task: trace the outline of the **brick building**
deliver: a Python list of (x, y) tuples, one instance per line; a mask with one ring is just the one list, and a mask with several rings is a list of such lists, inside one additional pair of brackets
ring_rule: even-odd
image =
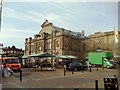
[(10, 47), (9, 45), (8, 47), (4, 47), (3, 50), (4, 51), (6, 56), (9, 57), (22, 57), (24, 55), (24, 51), (21, 49), (14, 47), (16, 46), (12, 46)]

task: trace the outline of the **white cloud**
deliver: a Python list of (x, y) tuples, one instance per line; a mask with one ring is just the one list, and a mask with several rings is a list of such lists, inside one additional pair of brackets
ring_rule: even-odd
[(3, 7), (3, 15), (7, 17), (14, 18), (18, 18), (17, 12), (14, 10), (10, 8), (5, 7), (4, 9)]
[(1, 31), (1, 33), (0, 38), (2, 42), (4, 45), (5, 46), (10, 46), (8, 45), (12, 46), (10, 45), (15, 45), (21, 48), (25, 47), (24, 46), (24, 44), (25, 38), (32, 37), (36, 32), (29, 27), (28, 29), (23, 30), (12, 28), (8, 28), (6, 27), (2, 29), (5, 29)]
[(6, 7), (5, 9), (4, 7), (3, 14), (4, 16), (10, 18), (12, 18), (24, 21), (29, 22), (33, 22), (40, 23), (39, 18), (41, 17), (36, 17), (31, 14), (27, 13), (19, 12), (21, 11), (16, 11), (13, 9)]
[(30, 30), (30, 28), (23, 30), (13, 28), (9, 28), (5, 27), (4, 30), (1, 31), (1, 38), (4, 40), (9, 39), (10, 40), (19, 39), (17, 40), (22, 39), (29, 37), (28, 36), (28, 35), (31, 36), (35, 34), (34, 30)]
[(40, 19), (42, 18), (45, 19), (46, 17), (46, 15), (44, 15), (36, 11), (35, 13), (35, 11), (31, 11), (27, 10), (27, 13), (30, 15), (25, 17), (28, 18), (29, 18), (33, 20), (34, 21), (36, 21), (40, 23)]

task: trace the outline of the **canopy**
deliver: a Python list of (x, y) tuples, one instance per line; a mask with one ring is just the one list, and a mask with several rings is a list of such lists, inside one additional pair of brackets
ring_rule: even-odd
[(45, 53), (41, 54), (37, 54), (28, 56), (31, 57), (38, 57), (42, 58), (49, 57), (55, 57), (55, 55), (48, 53)]
[(59, 55), (61, 56), (57, 55), (56, 58), (63, 59), (67, 59), (67, 57), (63, 55)]
[(22, 56), (22, 59), (26, 59), (30, 56)]
[(49, 57), (53, 57), (61, 59), (74, 59), (78, 57), (71, 55), (54, 55), (47, 52), (48, 53), (38, 54), (34, 54), (27, 56), (23, 56), (22, 58), (37, 57), (44, 58)]
[(66, 57), (71, 59), (78, 58), (76, 56), (68, 55)]
[(61, 55), (59, 56), (60, 55), (56, 56), (57, 58), (64, 59), (71, 59), (78, 58), (76, 56), (68, 55)]

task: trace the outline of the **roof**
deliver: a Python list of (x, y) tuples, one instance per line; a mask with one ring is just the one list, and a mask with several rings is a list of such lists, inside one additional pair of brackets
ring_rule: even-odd
[(62, 59), (73, 59), (78, 57), (71, 55), (70, 55), (58, 55), (55, 57)]
[(23, 59), (26, 59), (30, 56), (22, 56)]
[(55, 55), (48, 53), (45, 53), (41, 54), (37, 54), (29, 55), (29, 57), (38, 57), (42, 58), (49, 57), (55, 57)]
[(53, 23), (48, 22), (47, 18), (44, 23), (43, 21), (43, 24), (41, 25), (42, 29), (43, 27), (51, 24)]

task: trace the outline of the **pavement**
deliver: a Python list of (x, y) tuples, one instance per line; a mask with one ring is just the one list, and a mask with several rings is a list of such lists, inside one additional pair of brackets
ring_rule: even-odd
[(24, 67), (22, 76), (22, 81), (20, 81), (20, 73), (14, 73), (14, 75), (9, 77), (4, 77), (2, 80), (2, 87), (5, 88), (27, 88), (25, 89), (30, 88), (57, 88), (55, 89), (59, 88), (63, 89), (66, 88), (66, 89), (68, 88), (72, 90), (74, 89), (72, 88), (95, 88), (95, 80), (98, 80), (98, 88), (104, 88), (104, 83), (103, 78), (106, 77), (113, 77), (115, 74), (118, 78), (118, 69), (104, 69), (104, 71), (101, 67), (100, 69), (99, 67), (98, 72), (96, 68), (92, 68), (92, 72), (91, 72), (88, 70), (83, 72), (79, 71), (73, 73), (69, 71), (68, 73), (67, 71), (64, 77), (64, 73), (63, 69), (58, 69), (55, 71), (41, 71), (37, 69), (31, 69), (33, 68), (27, 69), (29, 68), (25, 68)]

